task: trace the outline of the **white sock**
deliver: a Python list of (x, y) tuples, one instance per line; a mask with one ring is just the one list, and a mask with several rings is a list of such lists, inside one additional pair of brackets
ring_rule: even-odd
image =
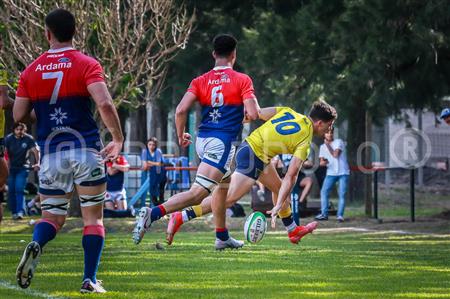
[(298, 225), (294, 222), (292, 223), (288, 226), (286, 228), (287, 231), (290, 232), (294, 230), (297, 226)]
[(185, 223), (189, 221), (188, 217), (187, 212), (183, 210), (182, 213), (182, 217), (183, 223)]

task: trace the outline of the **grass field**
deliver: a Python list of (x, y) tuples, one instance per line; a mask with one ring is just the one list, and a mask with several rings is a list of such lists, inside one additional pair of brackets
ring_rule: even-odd
[[(141, 245), (135, 246), (130, 239), (130, 235), (119, 232), (108, 234), (99, 275), (109, 293), (105, 295), (89, 296), (89, 298), (310, 298), (450, 298), (450, 235), (398, 234), (387, 232), (338, 232), (333, 229), (326, 229), (304, 239), (299, 246), (291, 245), (283, 232), (268, 233), (261, 244), (249, 245), (238, 251), (214, 252), (212, 245), (213, 232), (192, 232), (179, 234), (174, 246), (159, 251), (154, 244), (164, 236), (160, 233), (148, 234)], [(82, 264), (82, 253), (79, 231), (61, 234), (46, 247), (36, 274), (29, 291), (25, 292), (15, 288), (14, 274), (16, 265), (24, 247), (30, 238), (30, 233), (1, 233), (0, 238), (1, 269), (0, 274), (0, 298), (75, 298), (84, 297), (77, 292), (81, 284)], [(242, 234), (239, 230), (232, 235), (242, 238)]]

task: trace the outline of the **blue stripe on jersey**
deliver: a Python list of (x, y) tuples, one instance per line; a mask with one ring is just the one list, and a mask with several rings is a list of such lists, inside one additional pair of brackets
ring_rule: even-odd
[(201, 123), (199, 127), (199, 137), (209, 137), (218, 135), (223, 134), (236, 138), (240, 131), (242, 127), (242, 123), (244, 115), (244, 106), (242, 105), (237, 106), (231, 105), (225, 105), (220, 107), (202, 106), (202, 119)]
[(43, 153), (46, 154), (71, 148), (91, 148), (100, 149), (101, 144), (97, 125), (93, 117), (90, 97), (76, 96), (58, 98), (56, 104), (50, 105), (48, 100), (43, 100), (33, 101), (33, 109), (35, 110), (37, 118), (37, 141)]

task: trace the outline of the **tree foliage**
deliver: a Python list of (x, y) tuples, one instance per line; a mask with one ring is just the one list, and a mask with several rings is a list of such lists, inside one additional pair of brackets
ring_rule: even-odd
[(168, 64), (186, 44), (192, 29), (194, 18), (194, 14), (189, 14), (184, 5), (180, 5), (171, 0), (144, 0), (90, 1), (86, 0), (74, 1), (69, 0), (61, 1), (27, 0), (5, 0), (1, 6), (0, 19), (4, 27), (3, 34), (4, 46), (1, 51), (1, 61), (17, 74), (49, 47), (44, 35), (44, 18), (48, 12), (57, 7), (62, 7), (67, 9), (75, 15), (77, 23), (77, 32), (74, 45), (81, 50), (97, 58), (103, 65), (110, 89), (113, 95), (116, 105), (126, 104), (136, 106), (144, 104), (158, 95), (164, 83), (167, 73)]

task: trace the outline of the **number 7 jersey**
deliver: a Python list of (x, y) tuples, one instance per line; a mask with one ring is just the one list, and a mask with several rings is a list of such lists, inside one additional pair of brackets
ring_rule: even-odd
[(44, 154), (70, 148), (93, 148), (98, 150), (101, 146), (98, 129), (92, 113), (92, 104), (87, 86), (96, 82), (104, 82), (103, 70), (97, 61), (72, 48), (69, 47), (47, 51), (27, 67), (20, 77), (18, 90), (16, 96), (30, 99), (37, 118), (37, 141)]
[(201, 115), (201, 122), (198, 137), (204, 138), (226, 136), (235, 139), (241, 130), (244, 113), (244, 108), (243, 104), (244, 100), (255, 98), (253, 85), (252, 81), (248, 75), (234, 71), (230, 66), (221, 67), (220, 66), (194, 79), (191, 83), (187, 91), (193, 93), (197, 98), (202, 108)]
[(307, 159), (313, 135), (313, 129), (311, 120), (307, 116), (297, 113), (293, 109), (286, 107), (276, 107), (276, 114), (248, 136), (246, 140), (254, 152), (257, 157), (265, 163), (269, 163), (272, 158), (280, 154), (290, 154), (304, 161)]

